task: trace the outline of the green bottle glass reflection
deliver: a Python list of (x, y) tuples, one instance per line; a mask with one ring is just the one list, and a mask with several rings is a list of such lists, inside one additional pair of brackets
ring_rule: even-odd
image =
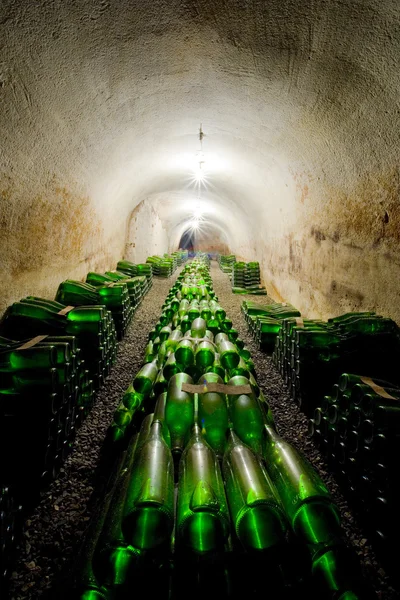
[(213, 318), (212, 318), (207, 321), (207, 329), (211, 331), (214, 335), (214, 336), (220, 332), (220, 324), (218, 320)]
[(214, 345), (207, 341), (203, 341), (198, 344), (196, 349), (195, 356), (196, 366), (202, 370), (206, 370), (214, 364), (215, 356), (215, 352)]
[[(228, 395), (228, 400), (229, 412), (234, 431), (244, 443), (251, 447), (254, 452), (261, 454), (263, 449), (264, 427), (264, 420), (262, 411), (254, 393), (249, 394), (233, 395)], [(249, 385), (249, 381), (246, 377), (236, 376), (228, 380), (228, 385), (233, 386)]]
[(170, 326), (166, 326), (162, 327), (159, 333), (159, 337), (161, 342), (165, 342), (169, 337), (172, 332), (172, 330)]
[(199, 554), (203, 554), (223, 548), (229, 533), (229, 517), (222, 478), (217, 460), (213, 451), (203, 438), (199, 427), (195, 424), (190, 440), (184, 451), (180, 461), (177, 512), (177, 524), (178, 542), (192, 551)]
[(286, 528), (283, 511), (273, 485), (265, 469), (248, 446), (244, 445), (231, 429), (223, 461), (223, 472), (230, 512), (237, 536), (247, 550), (262, 551), (281, 545), (284, 541)]
[(167, 392), (163, 392), (158, 396), (155, 407), (154, 411), (153, 422), (160, 422), (162, 425), (163, 436), (169, 448), (171, 448), (171, 439), (169, 430), (167, 424), (166, 425), (165, 413), (167, 398)]
[(158, 421), (152, 424), (149, 435), (141, 448), (137, 450), (126, 497), (124, 512), (123, 529), (125, 540), (137, 549), (150, 550), (168, 541), (172, 532), (174, 517), (174, 503), (173, 464), (170, 450), (163, 437), (162, 424)]
[(176, 360), (175, 354), (172, 352), (168, 357), (163, 369), (163, 373), (166, 380), (169, 381), (172, 376), (180, 372), (180, 368), (177, 363)]
[(93, 568), (98, 580), (101, 584), (114, 589), (123, 586), (126, 582), (129, 572), (134, 565), (135, 559), (140, 552), (126, 542), (122, 530), (122, 523), (127, 492), (130, 481), (130, 473), (133, 465), (137, 440), (137, 436), (133, 436), (129, 443), (125, 455), (123, 465), (118, 478), (106, 518), (96, 547), (96, 551), (93, 563)]
[(170, 432), (172, 451), (177, 452), (183, 451), (185, 445), (194, 422), (194, 407), (193, 394), (182, 391), (181, 387), (183, 383), (193, 384), (192, 378), (185, 373), (179, 373), (171, 377), (168, 387), (165, 415), (166, 422)]
[(158, 367), (156, 359), (155, 361), (145, 364), (140, 370), (135, 377), (133, 381), (133, 386), (137, 392), (141, 394), (146, 398), (150, 395), (151, 392), (158, 373)]
[(180, 329), (176, 329), (171, 332), (166, 342), (167, 348), (173, 350), (171, 351), (175, 351), (178, 345), (181, 340), (183, 335), (181, 330)]
[(191, 337), (196, 338), (204, 338), (207, 328), (207, 324), (205, 320), (199, 317), (199, 318), (194, 319), (191, 325)]
[(319, 590), (325, 595), (338, 600), (360, 600), (366, 597), (363, 592), (359, 593), (361, 575), (358, 567), (343, 548), (333, 548), (326, 551), (314, 559), (312, 566), (312, 572), (313, 578)]
[[(207, 442), (212, 448), (220, 459), (225, 451), (226, 433), (228, 429), (228, 409), (224, 393), (206, 392), (198, 394), (198, 418), (202, 428), (202, 432)], [(217, 373), (206, 373), (199, 379), (198, 384), (203, 384), (206, 389), (207, 383), (218, 383), (223, 384), (223, 380)]]
[(240, 360), (237, 366), (228, 372), (230, 377), (240, 376), (248, 378), (250, 377), (250, 372), (245, 362), (241, 357)]
[(36, 369), (49, 369), (57, 364), (57, 352), (54, 346), (47, 345), (45, 346), (35, 346), (22, 350), (14, 350), (4, 349), (0, 351), (0, 372), (22, 371)]
[(152, 341), (150, 341), (147, 345), (145, 349), (145, 353), (143, 363), (145, 364), (153, 361), (156, 357), (156, 353), (154, 349), (154, 345)]
[(240, 361), (239, 353), (237, 347), (233, 343), (229, 341), (223, 340), (219, 342), (216, 340), (218, 351), (220, 358), (221, 365), (228, 371), (232, 369), (237, 367)]
[(293, 530), (298, 535), (307, 543), (312, 554), (320, 549), (321, 545), (336, 543), (341, 537), (338, 509), (333, 502), (329, 492), (322, 480), (310, 464), (294, 447), (279, 436), (276, 431), (265, 424), (266, 439), (265, 454), (266, 467), (275, 485)]
[(143, 399), (143, 395), (138, 393), (131, 383), (125, 392), (123, 396), (122, 401), (126, 408), (130, 410), (135, 410), (141, 406)]
[(225, 373), (225, 369), (222, 366), (220, 361), (220, 357), (218, 353), (215, 353), (213, 366), (208, 367), (207, 372), (215, 373), (219, 375), (224, 382), (226, 371)]
[(81, 600), (107, 600), (108, 596), (105, 590), (101, 588), (100, 584), (93, 568), (94, 559), (98, 542), (106, 520), (113, 495), (113, 490), (120, 473), (123, 461), (123, 457), (120, 458), (112, 473), (106, 493), (103, 498), (97, 511), (93, 516), (86, 534), (84, 543), (79, 553), (74, 574), (74, 586), (75, 596)]
[(157, 376), (156, 381), (155, 381), (153, 390), (156, 397), (165, 392), (166, 392), (168, 385), (168, 380), (165, 378), (164, 373), (162, 368), (161, 368)]
[(194, 350), (193, 341), (186, 339), (182, 339), (179, 343), (175, 351), (175, 357), (178, 364), (185, 370), (194, 363)]

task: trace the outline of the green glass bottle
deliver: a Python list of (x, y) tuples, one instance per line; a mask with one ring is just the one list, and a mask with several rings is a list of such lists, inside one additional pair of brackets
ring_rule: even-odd
[[(243, 442), (249, 446), (255, 453), (262, 454), (263, 449), (264, 427), (264, 419), (260, 406), (253, 392), (249, 394), (233, 395), (228, 395), (228, 400), (229, 412), (233, 428), (235, 432)], [(236, 376), (228, 380), (228, 385), (233, 386), (249, 385), (249, 381), (246, 377)]]
[(220, 357), (218, 353), (215, 353), (213, 365), (208, 368), (206, 372), (214, 373), (218, 374), (224, 382), (226, 372), (222, 365), (221, 366)]
[(193, 394), (182, 391), (181, 387), (183, 383), (193, 384), (192, 378), (185, 373), (178, 373), (171, 377), (169, 381), (165, 414), (166, 422), (170, 432), (172, 449), (172, 453), (179, 453), (183, 451), (191, 429), (194, 423), (194, 407)]
[(177, 512), (177, 527), (178, 543), (199, 555), (218, 550), (222, 550), (229, 534), (229, 517), (222, 478), (217, 460), (213, 451), (203, 438), (199, 426), (194, 424), (193, 432), (180, 460)]
[(143, 400), (143, 395), (137, 392), (131, 383), (124, 393), (122, 400), (123, 403), (128, 410), (134, 410), (138, 409), (141, 405)]
[(153, 390), (156, 397), (163, 393), (167, 391), (168, 385), (168, 380), (165, 378), (164, 373), (162, 368), (161, 368), (157, 376), (156, 380), (154, 384)]
[(207, 328), (207, 324), (205, 320), (200, 317), (193, 320), (191, 326), (191, 337), (196, 338), (204, 338)]
[(144, 364), (152, 362), (156, 357), (156, 353), (154, 350), (154, 345), (152, 341), (150, 341), (147, 345), (145, 349), (144, 361), (143, 362)]
[(279, 546), (284, 543), (286, 527), (284, 515), (276, 492), (267, 472), (248, 446), (244, 445), (231, 429), (223, 461), (223, 472), (230, 512), (237, 536), (247, 550), (262, 551)]
[(170, 349), (174, 352), (176, 349), (183, 336), (181, 329), (176, 329), (171, 332), (166, 342), (167, 348)]
[(175, 357), (177, 362), (182, 368), (184, 371), (188, 367), (194, 364), (194, 349), (193, 342), (188, 339), (182, 339), (179, 343), (175, 351)]
[(230, 377), (240, 376), (248, 378), (250, 377), (250, 372), (244, 360), (240, 357), (239, 365), (228, 372)]
[(149, 435), (141, 447), (137, 449), (125, 501), (124, 516), (122, 527), (126, 541), (139, 550), (150, 550), (168, 541), (172, 532), (174, 519), (174, 498), (173, 465), (171, 453), (163, 436), (163, 428), (161, 422), (157, 421), (152, 424)]
[(282, 501), (287, 516), (294, 532), (303, 539), (309, 547), (312, 556), (325, 545), (337, 543), (341, 536), (339, 512), (333, 501), (327, 488), (317, 473), (306, 459), (290, 444), (278, 435), (276, 431), (265, 424), (266, 439), (265, 450), (265, 458), (267, 469)]
[(183, 333), (184, 334), (188, 331), (189, 331), (191, 326), (191, 322), (189, 319), (188, 315), (186, 315), (182, 317), (180, 321), (180, 326)]
[(115, 485), (122, 467), (124, 457), (120, 456), (116, 466), (113, 470), (107, 489), (98, 509), (92, 518), (85, 539), (84, 543), (80, 551), (74, 568), (73, 585), (75, 596), (81, 600), (108, 600), (107, 592), (102, 588), (94, 572), (93, 565), (96, 549), (109, 509), (112, 498)]
[(161, 342), (165, 342), (169, 337), (171, 335), (172, 331), (171, 327), (167, 325), (162, 327), (159, 333), (160, 340)]
[(35, 346), (22, 350), (11, 350), (7, 348), (0, 350), (0, 372), (25, 371), (40, 369), (49, 369), (56, 366), (57, 362), (57, 351), (53, 345), (46, 345), (42, 346)]
[(175, 354), (172, 352), (168, 357), (163, 369), (163, 373), (166, 380), (169, 381), (172, 376), (180, 372), (180, 368), (176, 361)]
[(214, 318), (212, 318), (207, 321), (207, 329), (211, 331), (215, 337), (220, 331), (220, 324), (218, 320)]
[(159, 422), (162, 424), (163, 436), (169, 448), (171, 448), (171, 438), (169, 430), (167, 424), (166, 425), (165, 413), (167, 398), (167, 392), (163, 392), (158, 396), (155, 407), (154, 411), (153, 422)]
[(216, 341), (221, 364), (228, 371), (238, 366), (240, 360), (240, 356), (237, 347), (229, 341), (223, 340), (219, 342)]
[(98, 581), (102, 584), (115, 590), (124, 586), (127, 580), (130, 571), (134, 565), (136, 558), (140, 552), (126, 542), (122, 530), (122, 523), (127, 492), (130, 481), (130, 473), (133, 465), (137, 440), (137, 436), (133, 436), (129, 442), (124, 456), (122, 469), (119, 474), (106, 517), (99, 537), (93, 562), (93, 568)]
[(326, 597), (334, 598), (338, 600), (358, 600), (370, 598), (370, 594), (364, 587), (359, 567), (357, 563), (344, 547), (338, 547), (329, 549), (316, 557), (313, 562), (312, 567), (312, 572), (313, 578), (319, 592)]
[(214, 364), (215, 356), (215, 352), (214, 345), (207, 341), (203, 341), (198, 344), (196, 349), (195, 356), (196, 366), (201, 370), (205, 371)]
[(225, 395), (217, 392), (210, 392), (206, 391), (207, 383), (218, 383), (223, 384), (223, 380), (217, 373), (206, 373), (199, 379), (198, 384), (204, 385), (205, 389), (204, 393), (198, 394), (198, 418), (202, 428), (202, 432), (207, 442), (212, 448), (219, 458), (222, 458), (225, 449), (226, 439), (226, 433), (228, 429), (228, 409)]
[(150, 395), (158, 373), (158, 367), (157, 362), (155, 359), (153, 362), (145, 364), (140, 370), (135, 377), (133, 381), (133, 386), (136, 391), (141, 394), (146, 398)]

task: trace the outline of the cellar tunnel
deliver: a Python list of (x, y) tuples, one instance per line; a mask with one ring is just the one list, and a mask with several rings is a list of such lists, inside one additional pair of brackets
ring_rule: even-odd
[(1, 10), (1, 204), (2, 308), (34, 288), (37, 294), (53, 293), (61, 277), (82, 278), (87, 271), (110, 268), (121, 257), (144, 259), (147, 255), (177, 249), (187, 204), (197, 194), (191, 178), (190, 158), (198, 151), (198, 127), (203, 124), (207, 179), (201, 197), (208, 206), (205, 217), (213, 226), (213, 240), (245, 260), (258, 259), (270, 295), (290, 301), (311, 316), (327, 316), (342, 310), (371, 308), (399, 318), (399, 180), (398, 157), (399, 115), (399, 10), (396, 2), (281, 1), (277, 2), (150, 2), (36, 2), (4, 0)]
[[(394, 0), (3, 0), (0, 7), (0, 304), (1, 377), (0, 456), (7, 456), (0, 478), (0, 530), (9, 543), (0, 542), (0, 596), (4, 578), (14, 600), (48, 599), (68, 597), (69, 573), (86, 571), (72, 566), (101, 506), (106, 511), (118, 451), (137, 453), (132, 441), (147, 418), (148, 430), (160, 396), (172, 405), (169, 383), (179, 372), (204, 385), (208, 372), (219, 377), (227, 419), (221, 448), (230, 427), (234, 393), (229, 381), (237, 376), (248, 379), (243, 396), (254, 397), (261, 445), (253, 450), (260, 469), (280, 462), (260, 455), (268, 425), (304, 455), (325, 482), (343, 522), (343, 537), (332, 524), (333, 541), (350, 547), (363, 570), (359, 580), (384, 600), (399, 598), (381, 560), (400, 531), (394, 489), (400, 423), (398, 366), (400, 311), (400, 3)], [(227, 596), (211, 596), (238, 599), (248, 594), (246, 564), (258, 577), (251, 598), (265, 591), (264, 563), (249, 552), (242, 567), (235, 546), (229, 566), (233, 573)], [(314, 554), (304, 570), (300, 554), (287, 554), (290, 566), (299, 558), (290, 599), (303, 596), (318, 560)], [(178, 595), (164, 595), (172, 561), (159, 580), (149, 566), (152, 595), (180, 600), (188, 596), (179, 582), (179, 569), (171, 574)], [(178, 343), (187, 334), (192, 364), (183, 367), (166, 342)], [(309, 598), (370, 598), (369, 594), (352, 595), (352, 588), (319, 595), (317, 583)], [(374, 394), (374, 405), (364, 410), (350, 404), (353, 387), (360, 388), (358, 402)], [(208, 342), (208, 370), (195, 364), (198, 345)], [(152, 370), (140, 392), (136, 388), (143, 368)], [(221, 367), (219, 345), (235, 358)], [(364, 310), (378, 313), (361, 317), (351, 340), (353, 321)], [(200, 252), (192, 264), (178, 249)], [(248, 407), (234, 424), (239, 429), (250, 413)], [(174, 479), (168, 489), (178, 487), (176, 454)], [(357, 502), (371, 523), (363, 524)]]

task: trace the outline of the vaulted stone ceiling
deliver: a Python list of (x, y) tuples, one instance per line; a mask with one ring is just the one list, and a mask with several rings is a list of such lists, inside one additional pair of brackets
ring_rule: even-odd
[(200, 192), (206, 223), (202, 244), (229, 249), (239, 257), (260, 260), (267, 289), (273, 297), (291, 301), (308, 315), (326, 316), (346, 309), (375, 309), (400, 319), (399, 99), (400, 73), (400, 6), (397, 0), (191, 0), (35, 0), (3, 0), (0, 9), (0, 156), (2, 308), (25, 293), (53, 294), (62, 278), (83, 278), (88, 270), (111, 268), (121, 256), (143, 261), (147, 255), (175, 249), (190, 220), (197, 194), (189, 162), (199, 148), (198, 127), (203, 123), (207, 181)]

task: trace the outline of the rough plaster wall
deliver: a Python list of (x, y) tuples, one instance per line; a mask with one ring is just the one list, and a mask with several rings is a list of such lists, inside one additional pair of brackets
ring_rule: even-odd
[(129, 218), (138, 203), (150, 198), (168, 233), (170, 250), (177, 243), (191, 212), (170, 198), (193, 193), (186, 162), (174, 159), (197, 150), (196, 129), (203, 122), (209, 180), (203, 192), (209, 219), (218, 225), (214, 232), (240, 257), (261, 260), (265, 282), (273, 295), (292, 301), (308, 314), (328, 315), (347, 308), (375, 308), (400, 320), (399, 252), (400, 6), (397, 0), (269, 0), (197, 0), (142, 0), (3, 0), (0, 9), (0, 162), (1, 226), (2, 307), (26, 292), (50, 293), (64, 276), (83, 277), (89, 268), (113, 267), (130, 240)]
[(145, 200), (138, 205), (133, 212), (130, 219), (129, 224), (128, 240), (125, 249), (125, 258), (133, 262), (138, 263), (145, 262), (147, 257), (151, 255), (162, 255), (168, 251), (169, 247), (169, 242), (167, 233), (159, 216), (155, 208), (149, 201)]

